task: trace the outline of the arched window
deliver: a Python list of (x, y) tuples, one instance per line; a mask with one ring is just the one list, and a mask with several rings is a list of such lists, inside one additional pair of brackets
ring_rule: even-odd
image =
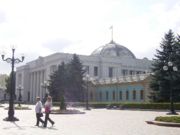
[(129, 91), (126, 91), (126, 100), (129, 100)]
[(115, 100), (115, 91), (113, 91), (113, 100)]
[(91, 91), (90, 95), (90, 99), (92, 102), (93, 98), (93, 93)]
[(133, 100), (136, 100), (136, 92), (137, 91), (133, 90)]
[(99, 95), (99, 100), (102, 101), (102, 92), (100, 90)]
[(109, 99), (109, 94), (107, 90), (106, 92), (106, 101), (110, 100)]
[(140, 99), (143, 100), (144, 98), (144, 90), (141, 90), (140, 93)]
[(119, 99), (122, 100), (122, 91), (119, 91)]

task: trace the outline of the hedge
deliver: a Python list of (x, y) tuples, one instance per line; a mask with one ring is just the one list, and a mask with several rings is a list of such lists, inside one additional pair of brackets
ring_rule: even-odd
[[(106, 107), (113, 108), (117, 108), (132, 109), (169, 109), (170, 107), (170, 103), (134, 103), (126, 102), (122, 103), (116, 102), (89, 102), (89, 106), (95, 108), (108, 108)], [(85, 103), (80, 102), (76, 103), (71, 103), (72, 106), (84, 106), (87, 104)], [(174, 107), (176, 110), (180, 110), (180, 103), (174, 103)], [(52, 103), (54, 104), (52, 105), (59, 106), (60, 103), (59, 102), (55, 102), (56, 103)]]
[[(90, 106), (97, 108), (104, 108), (108, 106), (113, 107), (118, 107), (128, 109), (169, 109), (170, 107), (170, 103), (90, 103)], [(180, 103), (175, 103), (177, 104), (174, 104), (175, 109), (180, 110)]]

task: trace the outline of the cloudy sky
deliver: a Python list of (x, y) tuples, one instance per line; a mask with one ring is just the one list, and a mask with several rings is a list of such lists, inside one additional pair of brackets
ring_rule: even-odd
[[(15, 56), (19, 58), (23, 52), (26, 58), (24, 64), (40, 56), (46, 56), (53, 53), (58, 52), (74, 53), (81, 54), (90, 55), (93, 50), (107, 43), (111, 40), (111, 32), (109, 28), (112, 24), (114, 29), (114, 41), (130, 49), (134, 53), (137, 58), (142, 58), (146, 57), (152, 59), (155, 53), (155, 49), (158, 49), (162, 38), (167, 31), (171, 29), (176, 33), (180, 34), (180, 0), (0, 0), (0, 52), (5, 52), (7, 56), (11, 56), (11, 47), (15, 45), (16, 51)], [(10, 73), (10, 65), (0, 60), (0, 73)]]

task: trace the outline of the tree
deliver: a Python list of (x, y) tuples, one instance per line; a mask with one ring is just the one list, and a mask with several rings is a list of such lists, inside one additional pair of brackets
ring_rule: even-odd
[(51, 95), (55, 101), (59, 101), (61, 102), (60, 105), (61, 109), (63, 109), (66, 107), (65, 102), (66, 101), (83, 101), (84, 97), (84, 91), (83, 87), (84, 83), (83, 78), (84, 72), (83, 67), (78, 56), (77, 55), (73, 55), (73, 57), (71, 61), (69, 63), (65, 64), (63, 61), (59, 67), (58, 65), (58, 70), (51, 74), (50, 77), (48, 89)]
[(84, 83), (83, 78), (85, 71), (84, 69), (83, 71), (83, 66), (81, 62), (80, 61), (79, 57), (75, 54), (74, 54), (72, 59), (70, 63), (69, 64), (69, 69), (68, 67), (69, 72), (67, 73), (71, 73), (69, 75), (69, 87), (68, 87), (70, 98), (68, 99), (75, 101), (83, 101), (84, 99), (84, 91), (83, 87)]
[[(11, 76), (12, 76), (12, 71), (9, 76), (5, 79), (5, 82), (6, 84), (5, 84), (5, 87), (6, 87), (6, 93), (10, 94), (11, 88), (13, 86), (11, 85)], [(14, 83), (13, 84), (15, 85), (15, 80), (17, 80), (14, 78)], [(14, 72), (14, 77), (15, 77), (15, 74), (17, 74)], [(14, 93), (14, 95), (16, 97), (15, 93)], [(14, 91), (15, 92), (15, 91)]]
[(55, 101), (59, 101), (61, 102), (60, 104), (60, 108), (62, 109), (66, 109), (65, 103), (64, 94), (67, 86), (66, 71), (67, 73), (66, 66), (63, 61), (60, 66), (59, 66), (57, 71), (56, 71), (51, 75), (50, 76), (49, 84), (48, 89), (50, 93), (50, 94), (53, 98)]
[(175, 81), (174, 84), (176, 84), (172, 87), (174, 88), (173, 91), (174, 89), (174, 94), (175, 96), (174, 97), (175, 101), (180, 101), (180, 35), (177, 35), (176, 37), (174, 47), (175, 45), (176, 53), (175, 62), (174, 62), (178, 69), (179, 70), (175, 73), (174, 78), (175, 76), (174, 81)]
[[(162, 102), (166, 102), (170, 100), (170, 85), (171, 87), (170, 81), (173, 85), (173, 91), (177, 92), (176, 93), (176, 94), (180, 94), (180, 91), (176, 91), (179, 89), (180, 89), (180, 84), (179, 86), (180, 80), (179, 71), (175, 73), (176, 72), (171, 72), (173, 80), (169, 80), (171, 79), (170, 74), (166, 71), (163, 70), (163, 66), (166, 65), (167, 65), (168, 61), (174, 62), (172, 63), (180, 68), (180, 60), (176, 58), (180, 58), (180, 54), (175, 53), (180, 49), (179, 41), (179, 37), (175, 37), (173, 32), (171, 31), (173, 30), (169, 30), (168, 33), (166, 33), (160, 45), (160, 50), (156, 50), (157, 52), (158, 53), (154, 56), (157, 58), (153, 59), (154, 61), (153, 65), (152, 70), (154, 74), (152, 76), (152, 80), (150, 84), (150, 86), (152, 89), (153, 90), (150, 96), (150, 98), (154, 101)], [(177, 96), (173, 98), (177, 101), (180, 101), (180, 98), (177, 98)]]

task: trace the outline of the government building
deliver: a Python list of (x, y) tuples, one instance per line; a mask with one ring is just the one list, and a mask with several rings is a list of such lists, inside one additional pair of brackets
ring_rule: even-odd
[[(90, 101), (99, 102), (144, 102), (148, 101), (148, 94), (150, 90), (148, 85), (152, 62), (146, 58), (140, 59), (136, 58), (134, 54), (130, 50), (124, 46), (120, 45), (116, 43), (112, 40), (112, 41), (105, 45), (98, 48), (91, 53), (91, 55), (78, 55), (86, 71), (89, 76), (90, 77), (86, 79), (90, 82), (89, 92), (88, 97)], [(16, 95), (22, 94), (22, 100), (28, 102), (35, 102), (36, 97), (40, 96), (42, 100), (46, 93), (48, 93), (47, 88), (48, 83), (49, 75), (55, 71), (62, 62), (67, 63), (71, 61), (73, 54), (63, 53), (57, 53), (44, 57), (40, 57), (37, 59), (27, 63), (24, 65), (17, 68), (16, 73), (16, 88), (17, 86)]]

